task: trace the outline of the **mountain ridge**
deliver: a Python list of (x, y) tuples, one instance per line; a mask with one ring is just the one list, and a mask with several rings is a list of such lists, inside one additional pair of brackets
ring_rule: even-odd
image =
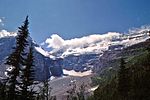
[(43, 42), (41, 46), (47, 46), (46, 50), (47, 49), (50, 48), (49, 55), (52, 55), (56, 57), (61, 57), (63, 58), (69, 55), (77, 55), (84, 54), (95, 53), (99, 54), (104, 52), (102, 51), (106, 51), (111, 47), (112, 47), (116, 45), (120, 45), (120, 48), (118, 49), (121, 49), (121, 45), (124, 45), (122, 46), (127, 47), (140, 42), (144, 41), (149, 38), (148, 36), (150, 32), (149, 33), (150, 27), (150, 26), (143, 26), (140, 28), (136, 28), (128, 31), (130, 32), (125, 34), (114, 32), (109, 32), (105, 34), (95, 34), (87, 36), (82, 37), (80, 38), (76, 38), (68, 40), (65, 40), (58, 35), (59, 34), (54, 34), (49, 38), (47, 38), (45, 42)]
[[(60, 37), (57, 35), (51, 37), (51, 43), (54, 42), (58, 43), (57, 46), (51, 51), (50, 52), (43, 50), (43, 48), (37, 44), (30, 37), (30, 43), (32, 42), (34, 45), (35, 56), (36, 60), (36, 64), (38, 64), (38, 66), (36, 66), (37, 70), (37, 76), (39, 80), (43, 79), (48, 78), (53, 75), (56, 76), (62, 76), (63, 74), (63, 69), (70, 71), (73, 70), (77, 72), (83, 72), (91, 70), (95, 71), (100, 69), (101, 67), (99, 66), (104, 66), (105, 62), (110, 59), (111, 60), (114, 56), (114, 59), (117, 52), (119, 53), (121, 50), (134, 44), (136, 44), (146, 40), (149, 38), (149, 32), (150, 28), (148, 27), (144, 27), (144, 28), (133, 30), (135, 31), (130, 32), (130, 34), (124, 34), (116, 33), (116, 32), (100, 35), (92, 35), (81, 38), (79, 38), (68, 40), (64, 40)], [(8, 32), (3, 30), (0, 34), (2, 34), (0, 38), (0, 48), (2, 52), (3, 55), (0, 56), (0, 62), (3, 63), (4, 58), (10, 54), (11, 50), (15, 45), (15, 39), (13, 39), (16, 35), (16, 33)], [(5, 68), (1, 67), (1, 72), (4, 72)], [(55, 36), (59, 39), (60, 39), (59, 42), (56, 40)], [(61, 47), (57, 48), (60, 42)], [(3, 39), (4, 40), (6, 39), (5, 43), (3, 43)], [(84, 41), (86, 42), (81, 44), (80, 43)], [(71, 46), (72, 42), (75, 45)], [(46, 73), (46, 76), (43, 75), (43, 73)], [(71, 43), (67, 45), (68, 41), (69, 42)], [(75, 44), (76, 42), (77, 40), (77, 44)], [(105, 58), (105, 59), (102, 58), (106, 57)], [(0, 65), (3, 66), (3, 64)]]
[[(87, 37), (87, 36), (82, 38), (67, 40), (62, 40), (62, 38), (57, 36), (55, 37), (60, 38), (64, 43), (61, 43), (61, 46), (63, 47), (57, 48), (53, 48), (53, 50), (49, 52), (48, 52), (51, 57), (52, 55), (52, 59), (62, 58), (63, 59), (61, 62), (62, 68), (68, 70), (74, 70), (77, 72), (82, 72), (90, 70), (92, 70), (95, 72), (105, 66), (107, 66), (107, 64), (106, 62), (110, 60), (110, 61), (114, 59), (115, 60), (117, 56), (122, 50), (135, 44), (137, 44), (145, 41), (150, 38), (149, 37), (150, 31), (150, 27), (143, 28), (143, 27), (140, 29), (136, 29), (133, 31), (130, 30), (130, 33), (126, 34), (115, 33), (111, 33), (103, 35), (99, 35), (99, 37), (92, 41), (95, 41), (90, 44), (85, 46), (82, 45), (85, 43), (81, 43), (81, 48), (79, 44), (77, 45), (80, 47), (76, 47), (76, 44), (75, 45), (75, 47), (66, 47), (66, 45), (67, 43), (64, 42), (70, 42), (75, 43), (76, 40), (78, 41), (77, 43), (84, 41), (90, 37), (92, 37), (92, 39), (94, 39), (93, 36), (95, 37), (95, 35), (94, 35)], [(52, 38), (48, 40), (52, 42), (49, 43), (56, 41), (56, 38), (55, 39), (53, 35)], [(95, 52), (95, 50), (93, 49), (91, 49), (91, 45), (95, 46), (93, 47), (99, 52)], [(87, 47), (90, 50), (92, 51), (88, 52)], [(101, 41), (101, 36), (104, 40)], [(82, 51), (81, 49), (86, 52), (79, 52)], [(87, 40), (85, 44), (86, 44), (88, 40)], [(112, 34), (111, 35), (111, 36), (108, 35)], [(80, 39), (82, 40), (79, 40)], [(87, 53), (86, 51), (87, 50)]]

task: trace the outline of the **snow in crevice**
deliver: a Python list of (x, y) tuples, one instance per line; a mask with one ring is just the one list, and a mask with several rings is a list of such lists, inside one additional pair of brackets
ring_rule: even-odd
[(34, 47), (36, 50), (37, 51), (43, 55), (45, 56), (49, 56), (49, 53), (41, 48), (42, 47)]

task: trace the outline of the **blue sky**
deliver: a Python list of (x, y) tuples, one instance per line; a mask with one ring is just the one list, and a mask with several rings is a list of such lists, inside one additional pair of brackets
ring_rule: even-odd
[(3, 19), (4, 26), (2, 25), (1, 24), (0, 29), (5, 29), (9, 31), (16, 31), (19, 25), (20, 26), (24, 20), (26, 15), (29, 15), (30, 24), (29, 28), (32, 38), (39, 43), (43, 42), (46, 38), (51, 36), (54, 33), (58, 33), (61, 37), (65, 39), (69, 39), (77, 37), (81, 37), (87, 35), (95, 33), (103, 33), (111, 31), (120, 32), (124, 32), (128, 31), (129, 28), (135, 27), (139, 27), (143, 25), (149, 25), (150, 23), (150, 0), (0, 0), (0, 19)]

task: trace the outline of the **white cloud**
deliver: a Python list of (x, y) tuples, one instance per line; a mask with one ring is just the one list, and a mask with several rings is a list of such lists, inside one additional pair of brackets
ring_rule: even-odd
[[(62, 55), (63, 56), (70, 54), (80, 54), (88, 52), (88, 53), (91, 52), (102, 52), (100, 51), (105, 50), (107, 49), (110, 42), (112, 40), (116, 38), (119, 38), (121, 34), (120, 33), (112, 32), (108, 32), (110, 33), (99, 35), (101, 34), (96, 34), (82, 37), (80, 38), (76, 38), (68, 40), (66, 40), (62, 39), (59, 35), (55, 34), (53, 34), (50, 38), (46, 39), (45, 43), (49, 44), (48, 45), (48, 48), (53, 48), (53, 49), (52, 53), (58, 50), (62, 50), (64, 51)], [(99, 48), (101, 49), (98, 49)]]
[(0, 19), (0, 23), (2, 23), (2, 19)]
[(109, 32), (109, 33), (101, 35), (97, 34), (87, 36), (80, 38), (75, 38), (70, 40), (66, 40), (62, 39), (59, 35), (55, 34), (52, 35), (51, 38), (46, 39), (45, 43), (49, 44), (48, 45), (48, 47), (57, 48), (63, 48), (61, 47), (70, 48), (79, 48), (77, 47), (85, 48), (85, 47), (90, 45), (93, 44), (97, 43), (98, 42), (106, 41), (110, 41), (115, 38), (119, 38), (120, 34), (120, 33), (113, 32)]
[(0, 25), (3, 26), (4, 26), (3, 20), (6, 18), (3, 17), (1, 18), (0, 19)]
[(50, 53), (55, 54), (53, 55), (64, 57), (71, 54), (77, 55), (87, 53), (102, 53), (107, 50), (108, 50), (109, 46), (118, 45), (124, 45), (125, 47), (128, 46), (138, 43), (142, 41), (146, 41), (145, 40), (150, 37), (148, 37), (148, 33), (146, 33), (150, 30), (150, 26), (143, 26), (140, 28), (138, 28), (130, 30), (128, 34), (124, 35), (120, 33), (114, 32), (109, 32), (105, 34), (95, 34), (87, 36), (82, 37), (80, 38), (76, 38), (68, 40), (66, 40), (62, 39), (59, 35), (55, 34), (54, 34), (44, 42), (48, 44), (48, 48), (51, 48), (50, 51), (51, 49)]
[(54, 33), (51, 37), (51, 38), (46, 39), (45, 43), (48, 43), (48, 47), (57, 48), (59, 48), (63, 46), (64, 42), (64, 41), (59, 35), (55, 34)]

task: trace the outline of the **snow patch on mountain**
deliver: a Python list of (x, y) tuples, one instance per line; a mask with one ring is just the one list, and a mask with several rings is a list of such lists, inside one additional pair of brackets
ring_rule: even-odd
[(139, 28), (136, 28), (134, 27), (130, 29), (129, 30), (129, 35), (133, 35), (146, 32), (149, 31), (150, 31), (150, 25), (144, 25)]
[(82, 72), (77, 72), (73, 70), (67, 70), (63, 69), (63, 73), (70, 76), (77, 76), (81, 77), (91, 75), (92, 74), (92, 70), (90, 70)]
[(45, 51), (40, 47), (35, 47), (36, 50), (40, 53), (45, 56), (48, 56), (49, 54), (49, 53)]
[(14, 32), (9, 32), (6, 30), (1, 30), (0, 33), (0, 38), (12, 36), (16, 36), (18, 34)]

